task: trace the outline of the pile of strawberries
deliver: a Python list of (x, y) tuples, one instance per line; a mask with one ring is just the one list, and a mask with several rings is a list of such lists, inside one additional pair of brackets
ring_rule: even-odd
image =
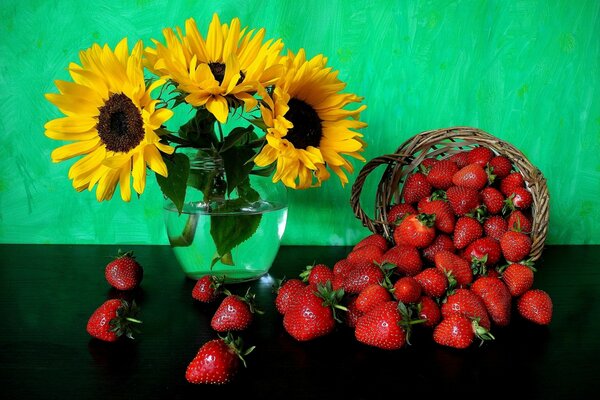
[(310, 266), (300, 277), (284, 282), (275, 300), (286, 331), (298, 341), (307, 341), (333, 332), (337, 320), (353, 328), (357, 341), (384, 349), (399, 349), (409, 342), (413, 326), (420, 325), (433, 329), (433, 340), (439, 344), (456, 348), (468, 348), (476, 339), (492, 340), (491, 327), (503, 327), (510, 324), (513, 302), (522, 317), (541, 325), (549, 325), (552, 315), (552, 301), (546, 292), (532, 288), (535, 270), (527, 256), (531, 253), (532, 196), (525, 185), (523, 177), (506, 157), (495, 154), (487, 147), (476, 147), (471, 150), (457, 153), (445, 159), (426, 158), (417, 170), (406, 176), (402, 192), (402, 202), (391, 206), (387, 212), (388, 222), (393, 230), (393, 243), (378, 234), (369, 235), (355, 245), (350, 253), (331, 268), (322, 264)]

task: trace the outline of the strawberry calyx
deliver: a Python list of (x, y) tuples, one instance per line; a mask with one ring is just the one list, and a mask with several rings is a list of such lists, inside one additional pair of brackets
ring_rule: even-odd
[(514, 204), (513, 200), (515, 196), (515, 193), (512, 193), (511, 195), (507, 197), (504, 201), (504, 205), (502, 211), (503, 214), (508, 214), (511, 212), (516, 210), (517, 208)]
[(418, 324), (423, 323), (427, 321), (426, 319), (415, 319), (413, 316), (415, 312), (418, 316), (420, 311), (419, 305), (415, 305), (408, 307), (401, 301), (399, 300), (397, 308), (401, 316), (401, 320), (398, 324), (406, 331), (406, 343), (410, 345), (410, 338), (412, 331), (412, 326)]
[(449, 200), (447, 198), (446, 192), (443, 190), (435, 190), (430, 197), (430, 201), (441, 200), (445, 201)]
[(380, 268), (384, 275), (383, 281), (379, 282), (381, 286), (391, 291), (393, 290), (393, 285), (391, 281), (391, 278), (394, 272), (398, 270), (397, 265), (389, 262), (385, 262), (381, 264), (377, 262), (374, 262), (375, 265)]
[(134, 253), (133, 250), (131, 250), (124, 252), (120, 249), (118, 249), (117, 254), (118, 255), (114, 257), (115, 260), (124, 258), (128, 258), (135, 259)]
[(489, 214), (486, 206), (484, 205), (480, 205), (480, 206), (465, 214), (467, 216), (472, 218), (476, 220), (480, 223), (483, 224), (485, 221), (489, 216)]
[(486, 165), (485, 171), (487, 176), (488, 184), (491, 185), (493, 184), (497, 176), (493, 173), (494, 167), (488, 164)]
[(255, 299), (256, 295), (251, 291), (249, 286), (246, 292), (243, 296), (236, 295), (232, 293), (227, 289), (223, 289), (223, 293), (227, 296), (234, 296), (247, 304), (250, 312), (254, 314), (260, 314), (258, 315), (264, 314), (264, 311), (258, 307)]
[(257, 346), (252, 346), (244, 349), (244, 345), (243, 340), (240, 336), (236, 337), (229, 331), (225, 337), (218, 335), (221, 340), (232, 350), (232, 352), (236, 354), (241, 361), (244, 367), (248, 367), (245, 360), (244, 357), (251, 353)]
[(494, 340), (495, 338), (488, 329), (480, 325), (479, 326), (479, 322), (480, 318), (472, 318), (472, 325), (473, 331), (476, 337), (480, 339), (480, 344), (478, 345), (482, 346), (485, 341)]
[(330, 307), (332, 311), (332, 315), (335, 321), (342, 322), (342, 320), (338, 318), (336, 314), (336, 310), (349, 311), (345, 306), (341, 305), (341, 302), (343, 298), (345, 293), (343, 289), (333, 290), (330, 280), (325, 283), (326, 284), (321, 283), (317, 284), (316, 290), (314, 294), (319, 297), (323, 300), (322, 305), (326, 307)]
[(471, 267), (471, 269), (474, 275), (487, 275), (487, 268), (488, 254), (485, 254), (485, 255), (479, 258), (474, 256), (472, 256)]
[(134, 334), (141, 332), (137, 329), (137, 325), (142, 323), (142, 321), (136, 318), (140, 308), (136, 305), (135, 300), (130, 303), (125, 300), (121, 300), (121, 305), (116, 311), (116, 316), (109, 321), (110, 331), (114, 332), (117, 337), (125, 336), (130, 339), (134, 339)]
[(416, 216), (417, 220), (423, 225), (429, 228), (433, 227), (435, 222), (436, 216), (435, 214), (431, 214), (421, 213)]

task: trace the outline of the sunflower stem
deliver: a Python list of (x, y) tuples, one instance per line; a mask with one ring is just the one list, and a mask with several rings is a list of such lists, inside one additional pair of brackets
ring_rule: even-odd
[(224, 140), (224, 136), (223, 132), (222, 125), (220, 122), (217, 122), (219, 132), (220, 142), (222, 143)]

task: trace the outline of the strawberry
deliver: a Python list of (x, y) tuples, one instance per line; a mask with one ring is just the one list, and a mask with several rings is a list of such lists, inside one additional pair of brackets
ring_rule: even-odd
[(423, 291), (426, 295), (430, 297), (434, 297), (438, 298), (443, 296), (448, 288), (448, 280), (445, 274), (441, 271), (435, 268), (426, 268), (421, 272), (414, 277), (421, 286)]
[(402, 317), (398, 309), (398, 303), (395, 301), (389, 301), (379, 305), (368, 312), (358, 319), (355, 330), (355, 336), (358, 341), (365, 344), (388, 350), (393, 350), (401, 348), (406, 344), (406, 332), (401, 325), (402, 321)]
[(262, 314), (262, 311), (256, 308), (254, 299), (255, 295), (251, 293), (249, 287), (244, 297), (234, 295), (227, 291), (224, 292), (228, 295), (222, 301), (211, 319), (211, 328), (218, 332), (235, 331), (246, 330), (253, 320), (254, 313)]
[(300, 278), (306, 283), (315, 287), (319, 284), (324, 284), (328, 281), (333, 281), (333, 271), (326, 265), (324, 264), (308, 265), (300, 275)]
[(507, 220), (507, 224), (508, 230), (518, 231), (525, 233), (531, 233), (532, 229), (532, 223), (531, 219), (527, 217), (524, 213), (519, 210), (514, 210), (516, 211), (511, 212)]
[(545, 291), (538, 289), (533, 289), (524, 293), (517, 301), (517, 309), (521, 316), (528, 320), (540, 325), (547, 325), (551, 322), (553, 310), (553, 304), (551, 298)]
[(335, 326), (336, 317), (334, 313), (334, 308), (347, 309), (338, 304), (344, 294), (343, 290), (332, 291), (330, 283), (325, 285), (319, 285), (316, 290), (312, 287), (308, 286), (301, 291), (296, 297), (283, 317), (283, 324), (286, 331), (295, 339), (299, 341), (308, 341), (328, 334), (332, 332)]
[(514, 263), (509, 265), (502, 273), (502, 278), (512, 297), (519, 297), (532, 287), (534, 280), (534, 268), (526, 265)]
[(431, 214), (435, 215), (434, 225), (439, 230), (446, 233), (453, 233), (455, 226), (455, 218), (454, 213), (448, 202), (440, 199), (432, 200), (429, 198), (425, 198), (418, 202), (418, 208), (420, 213)]
[(497, 264), (501, 257), (501, 249), (498, 241), (489, 237), (484, 237), (474, 241), (464, 251), (463, 256), (471, 265), (477, 267), (480, 274), (486, 274), (487, 268)]
[(430, 328), (436, 326), (439, 322), (441, 318), (441, 315), (439, 307), (435, 301), (430, 297), (426, 296), (422, 296), (417, 306), (417, 310), (419, 318), (424, 320), (423, 325)]
[(513, 172), (500, 181), (500, 191), (507, 197), (514, 193), (515, 189), (519, 187), (524, 187), (524, 180), (522, 175), (517, 172)]
[(392, 296), (389, 290), (385, 287), (380, 284), (371, 284), (364, 288), (358, 295), (355, 303), (356, 309), (362, 313), (366, 313), (376, 306), (387, 301), (392, 300)]
[(447, 190), (446, 194), (451, 207), (455, 214), (461, 216), (466, 214), (477, 208), (480, 204), (480, 198), (479, 193), (475, 190), (470, 188), (459, 186), (452, 186)]
[(403, 203), (399, 203), (392, 206), (387, 213), (387, 222), (393, 225), (397, 225), (403, 219), (408, 215), (417, 213), (415, 208), (410, 204)]
[(470, 284), (473, 279), (472, 271), (468, 262), (459, 256), (449, 252), (441, 251), (436, 254), (434, 260), (436, 268), (445, 273), (451, 273), (459, 286), (464, 286)]
[(479, 324), (483, 327), (489, 330), (490, 328), (490, 320), (485, 306), (480, 297), (468, 289), (457, 289), (453, 294), (449, 295), (445, 303), (442, 304), (441, 309), (441, 313), (444, 318), (446, 318), (454, 314), (459, 314), (467, 317), (471, 319), (477, 319)]
[(453, 243), (456, 249), (461, 249), (467, 247), (471, 243), (483, 235), (483, 228), (479, 222), (475, 219), (467, 216), (463, 216), (458, 219), (455, 226), (454, 234), (453, 239)]
[(358, 320), (364, 313), (358, 310), (356, 304), (358, 296), (354, 296), (350, 298), (347, 304), (347, 311), (344, 318), (346, 325), (354, 329)]
[(384, 251), (388, 249), (388, 243), (386, 239), (382, 235), (376, 234), (372, 234), (360, 240), (353, 248), (353, 250), (357, 250), (368, 245), (373, 245), (380, 248)]
[(471, 320), (466, 316), (458, 314), (454, 314), (444, 319), (435, 327), (433, 334), (433, 338), (436, 343), (446, 346), (460, 349), (464, 349), (470, 346), (476, 336), (483, 340), (489, 340), (494, 338), (485, 328), (478, 325), (477, 320)]
[(200, 302), (209, 303), (217, 299), (218, 295), (222, 292), (221, 288), (224, 281), (224, 276), (220, 277), (213, 275), (204, 275), (197, 281), (192, 291), (192, 297)]
[(280, 314), (285, 314), (296, 297), (305, 286), (305, 284), (299, 279), (289, 279), (282, 283), (277, 292), (275, 303), (277, 309)]
[(485, 205), (488, 212), (493, 215), (501, 213), (503, 209), (504, 205), (505, 198), (503, 194), (498, 190), (492, 187), (485, 187), (481, 192), (481, 196), (483, 204)]
[(421, 170), (430, 171), (433, 166), (439, 162), (440, 161), (432, 157), (428, 157), (428, 158), (423, 159), (420, 165), (419, 166)]
[(476, 279), (470, 289), (482, 299), (491, 318), (496, 325), (500, 326), (504, 326), (508, 325), (510, 321), (511, 301), (511, 296), (505, 284), (499, 278), (483, 276)]
[(380, 263), (382, 259), (384, 252), (381, 247), (375, 246), (377, 245), (366, 245), (358, 249), (352, 251), (348, 254), (346, 258), (355, 268), (359, 267), (363, 267), (369, 265), (374, 265), (374, 263)]
[(459, 169), (455, 162), (448, 160), (440, 160), (432, 166), (427, 175), (427, 180), (433, 188), (447, 190), (452, 184), (452, 177)]
[(445, 250), (455, 254), (456, 249), (453, 243), (453, 240), (447, 235), (442, 233), (437, 235), (432, 244), (423, 250), (423, 257), (428, 260), (432, 262), (434, 261), (434, 257), (437, 252)]
[(453, 162), (457, 165), (459, 169), (464, 167), (470, 163), (469, 160), (469, 151), (463, 151), (456, 153), (455, 153), (447, 159)]
[(505, 209), (509, 210), (513, 210), (517, 209), (522, 210), (529, 208), (533, 202), (533, 198), (531, 193), (524, 187), (517, 187), (509, 197), (505, 201)]
[(500, 241), (500, 245), (505, 259), (508, 261), (513, 263), (522, 261), (531, 251), (532, 242), (529, 236), (525, 235), (524, 233), (512, 231), (507, 231), (502, 237)]
[(483, 225), (484, 232), (485, 236), (493, 238), (499, 241), (503, 235), (508, 229), (507, 221), (499, 215), (494, 215), (486, 219)]
[(412, 277), (408, 276), (400, 278), (396, 281), (393, 287), (394, 291), (394, 297), (399, 301), (406, 303), (415, 303), (420, 299), (422, 290), (421, 286), (418, 281)]
[(122, 253), (119, 249), (118, 256), (105, 267), (105, 278), (111, 286), (119, 290), (131, 290), (138, 287), (143, 277), (143, 269), (140, 264), (136, 261), (132, 251)]
[(389, 263), (395, 265), (402, 274), (410, 276), (414, 276), (421, 271), (423, 264), (418, 250), (414, 246), (398, 245), (391, 248), (383, 255), (382, 260), (383, 264)]
[(476, 164), (483, 168), (487, 165), (490, 160), (494, 157), (494, 153), (490, 149), (486, 147), (476, 147), (468, 152), (468, 164)]
[(130, 303), (121, 299), (110, 299), (101, 304), (93, 313), (90, 317), (87, 324), (86, 331), (93, 337), (108, 342), (115, 342), (120, 337), (124, 335), (133, 340), (133, 333), (136, 332), (135, 325), (141, 323), (136, 317), (138, 310), (135, 302)]
[(245, 351), (242, 350), (242, 345), (241, 338), (235, 339), (230, 334), (225, 338), (221, 338), (211, 340), (202, 345), (193, 359), (188, 365), (185, 376), (187, 381), (194, 384), (224, 384), (230, 382), (232, 378), (236, 375), (239, 368), (240, 359), (244, 366), (246, 365), (243, 357), (251, 352), (255, 347), (251, 347)]
[(405, 203), (410, 204), (417, 203), (421, 199), (427, 197), (431, 194), (432, 188), (425, 175), (419, 172), (408, 175), (406, 179), (403, 186), (402, 196)]
[(351, 263), (346, 259), (341, 259), (334, 264), (333, 270), (333, 274), (334, 278), (338, 276), (340, 276), (345, 277), (354, 267), (352, 263)]
[(488, 166), (490, 175), (494, 175), (497, 178), (502, 179), (509, 175), (512, 169), (512, 163), (507, 157), (503, 156), (495, 156), (489, 161)]
[(365, 288), (371, 284), (382, 283), (385, 277), (383, 272), (380, 267), (374, 264), (370, 264), (368, 265), (364, 265), (354, 268), (345, 278), (342, 284), (343, 291), (347, 293), (358, 294)]
[(467, 187), (478, 191), (485, 187), (488, 183), (488, 177), (484, 169), (480, 165), (476, 164), (469, 164), (458, 171), (453, 175), (452, 179), (452, 183), (456, 186)]
[(423, 248), (429, 246), (433, 241), (435, 237), (435, 231), (434, 224), (435, 216), (430, 214), (420, 214), (416, 215), (411, 215), (404, 219), (395, 229), (393, 234), (395, 242), (398, 246), (400, 244), (413, 246), (419, 248)]

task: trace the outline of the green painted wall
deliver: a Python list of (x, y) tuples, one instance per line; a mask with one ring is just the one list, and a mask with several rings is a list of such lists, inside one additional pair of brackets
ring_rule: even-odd
[[(363, 117), (370, 125), (364, 132), (369, 143), (366, 159), (391, 152), (405, 139), (424, 130), (460, 125), (476, 126), (518, 146), (547, 177), (551, 196), (549, 243), (600, 243), (599, 207), (600, 185), (600, 1), (396, 1), (374, 0), (350, 1), (335, 0), (281, 1), (268, 0), (186, 1), (26, 1), (4, 0), (0, 6), (0, 213), (0, 242), (65, 243), (166, 243), (160, 207), (160, 192), (152, 180), (142, 198), (125, 205), (117, 197), (110, 202), (96, 203), (93, 193), (75, 193), (66, 174), (71, 163), (51, 164), (50, 151), (59, 144), (43, 136), (43, 123), (61, 114), (42, 95), (54, 91), (53, 79), (66, 79), (68, 62), (77, 60), (78, 51), (96, 42), (113, 46), (125, 35), (131, 40), (161, 38), (162, 27), (182, 25), (185, 19), (193, 15), (204, 32), (213, 12), (218, 12), (224, 22), (238, 15), (245, 26), (266, 28), (268, 37), (281, 37), (290, 49), (305, 48), (309, 56), (324, 53), (353, 92), (364, 96), (368, 108)], [(284, 244), (351, 244), (367, 233), (349, 207), (350, 185), (343, 188), (333, 179), (321, 189), (290, 193), (289, 221)], [(365, 191), (374, 190), (374, 182), (369, 182)]]

